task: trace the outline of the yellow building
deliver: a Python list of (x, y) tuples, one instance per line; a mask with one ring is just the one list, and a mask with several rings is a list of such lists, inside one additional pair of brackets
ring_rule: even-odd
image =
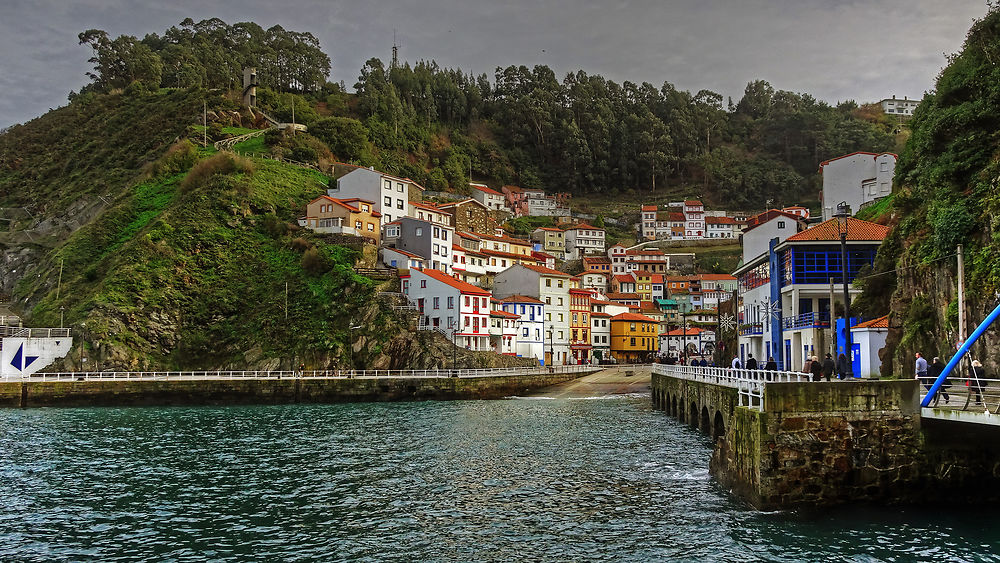
[(620, 363), (635, 363), (651, 361), (658, 348), (658, 325), (657, 321), (646, 316), (634, 313), (621, 313), (611, 318), (611, 355)]

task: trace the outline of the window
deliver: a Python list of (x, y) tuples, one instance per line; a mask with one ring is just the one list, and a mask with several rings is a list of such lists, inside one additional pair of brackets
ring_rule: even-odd
[(559, 322), (562, 323), (564, 322), (564, 315), (563, 313), (559, 313)]
[(384, 205), (390, 208), (391, 208), (392, 204), (392, 198), (388, 196), (387, 195), (384, 199)]
[(777, 228), (782, 229), (786, 228), (785, 227), (785, 221), (778, 221), (777, 226)]
[(427, 287), (426, 282), (426, 280), (421, 280), (420, 285), (421, 288), (425, 288)]
[(636, 340), (633, 336), (631, 339), (630, 337), (630, 346), (633, 346), (633, 348), (636, 344)]
[(438, 297), (433, 297), (433, 308), (435, 309), (439, 309), (440, 307), (440, 298)]
[(391, 186), (392, 182), (389, 180), (384, 180), (384, 188), (388, 190), (391, 190)]
[(547, 287), (551, 287), (551, 280), (550, 278), (546, 278), (545, 281), (545, 286)]
[(398, 199), (400, 200), (397, 200), (397, 208), (400, 210), (404, 210), (405, 208), (405, 204), (403, 200), (402, 199)]
[(415, 230), (415, 236), (418, 237), (422, 237), (423, 230), (422, 227), (417, 227)]
[(551, 305), (551, 297), (547, 296), (546, 295), (545, 301), (547, 305)]
[(546, 313), (546, 320), (547, 322), (551, 322), (551, 313)]
[(403, 192), (404, 190), (404, 185), (401, 183), (397, 183), (397, 191), (399, 192)]
[(465, 305), (466, 307), (470, 306), (470, 298), (469, 296), (465, 296)]
[(374, 223), (367, 223), (367, 229), (369, 232), (373, 232), (375, 231), (375, 227)]
[(558, 280), (557, 285), (558, 288), (562, 288), (563, 286), (563, 280)]
[(448, 240), (448, 231), (442, 229), (441, 234), (441, 238), (446, 241)]
[(527, 338), (529, 337), (529, 329), (527, 328), (523, 328), (522, 335), (522, 337)]
[(561, 298), (558, 298), (558, 305), (561, 306), (563, 305), (563, 298), (559, 297)]

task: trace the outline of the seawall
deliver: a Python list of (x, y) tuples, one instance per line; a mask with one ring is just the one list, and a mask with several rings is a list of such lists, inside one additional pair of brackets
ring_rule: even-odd
[(319, 403), (427, 400), (494, 399), (518, 394), (578, 378), (594, 372), (577, 372), (483, 377), (355, 378), (211, 379), (179, 380), (29, 381), (0, 382), (0, 408), (114, 406), (160, 406)]

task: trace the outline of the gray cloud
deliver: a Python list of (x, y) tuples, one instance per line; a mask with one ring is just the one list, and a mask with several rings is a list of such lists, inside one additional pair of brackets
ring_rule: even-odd
[(840, 1), (836, 0), (748, 0), (737, 2), (718, 0), (621, 0), (617, 2), (556, 0), (440, 0), (433, 3), (415, 0), (288, 0), (278, 3), (268, 0), (177, 0), (167, 3), (132, 0), (0, 0), (0, 126), (25, 121), (65, 102), (67, 93), (86, 84), (88, 50), (77, 44), (76, 34), (88, 28), (104, 29), (112, 35), (158, 33), (187, 17), (198, 19), (217, 17), (229, 22), (252, 20), (267, 28), (274, 24), (315, 34), (334, 62), (333, 80), (352, 86), (364, 61), (372, 57), (389, 58), (395, 28), (405, 60), (434, 59), (441, 65), (491, 75), (497, 66), (547, 64), (560, 75), (580, 69), (619, 81), (650, 82), (658, 86), (666, 80), (685, 90), (711, 89), (738, 100), (746, 83), (758, 77), (769, 81), (775, 88), (809, 93), (830, 103), (843, 100), (873, 101), (892, 95), (918, 97), (929, 88), (945, 62), (943, 54), (957, 52), (973, 19), (987, 12), (983, 0)]

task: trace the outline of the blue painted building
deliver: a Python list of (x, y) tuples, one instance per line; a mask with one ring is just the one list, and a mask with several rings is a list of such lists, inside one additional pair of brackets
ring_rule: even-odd
[[(740, 349), (747, 356), (752, 353), (759, 360), (774, 357), (782, 369), (801, 370), (809, 356), (822, 356), (833, 351), (835, 338), (831, 330), (831, 278), (834, 284), (834, 300), (843, 300), (842, 275), (843, 270), (840, 234), (847, 227), (847, 278), (851, 284), (864, 266), (873, 264), (877, 250), (888, 231), (888, 227), (850, 217), (846, 222), (840, 219), (832, 219), (781, 240), (774, 238), (769, 242), (768, 252), (745, 264), (735, 272), (740, 284)], [(848, 290), (853, 299), (861, 290), (852, 287)]]

